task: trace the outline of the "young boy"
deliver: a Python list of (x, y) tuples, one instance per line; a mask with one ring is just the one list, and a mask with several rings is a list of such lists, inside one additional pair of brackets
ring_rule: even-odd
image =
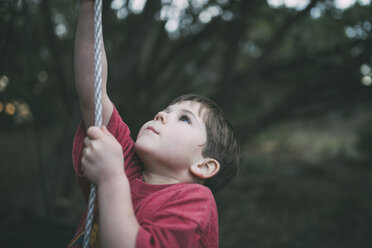
[[(92, 127), (94, 120), (94, 1), (82, 0), (81, 4), (75, 44), (75, 66), (76, 86), (82, 111), (83, 121), (76, 132), (73, 147), (73, 164), (78, 177), (78, 183), (86, 199), (89, 193), (90, 182), (97, 184), (97, 208), (95, 212), (94, 225), (91, 238), (91, 247), (218, 247), (218, 213), (212, 191), (218, 190), (236, 174), (239, 157), (239, 146), (230, 124), (223, 116), (218, 106), (206, 98), (195, 95), (185, 95), (176, 99), (164, 110), (158, 113), (154, 119), (144, 124), (139, 132), (135, 144), (131, 138), (129, 130), (108, 97), (106, 91), (107, 69), (106, 57), (103, 50), (103, 86), (102, 93), (103, 127)], [(75, 235), (68, 247), (80, 247), (83, 240), (86, 212), (80, 222)]]

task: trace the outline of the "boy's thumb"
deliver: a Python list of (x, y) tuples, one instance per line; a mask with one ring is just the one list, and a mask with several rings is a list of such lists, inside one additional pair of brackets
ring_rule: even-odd
[(98, 139), (102, 136), (102, 132), (99, 128), (95, 126), (92, 126), (88, 128), (87, 132), (87, 136), (92, 139)]
[(112, 136), (111, 132), (106, 128), (107, 127), (103, 125), (101, 128), (103, 132), (107, 135), (108, 135)]

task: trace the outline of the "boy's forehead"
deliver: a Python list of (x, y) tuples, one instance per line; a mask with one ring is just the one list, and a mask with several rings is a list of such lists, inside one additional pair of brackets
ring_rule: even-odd
[(195, 113), (200, 117), (203, 117), (205, 114), (206, 109), (201, 103), (194, 101), (182, 101), (169, 106), (165, 109), (171, 111), (174, 108), (179, 108), (188, 110)]

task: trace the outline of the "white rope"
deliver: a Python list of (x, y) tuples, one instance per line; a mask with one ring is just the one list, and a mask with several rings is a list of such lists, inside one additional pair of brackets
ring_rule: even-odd
[[(95, 65), (95, 126), (101, 127), (102, 123), (102, 94), (101, 96), (102, 88), (102, 62), (101, 58), (102, 52), (102, 0), (95, 0), (94, 11), (95, 9), (94, 25), (95, 23), (95, 38), (94, 49), (95, 55), (94, 59)], [(93, 215), (95, 206), (96, 192), (96, 186), (92, 182), (91, 186), (89, 198), (85, 229), (83, 244), (83, 248), (89, 248), (90, 236), (92, 228), (93, 222)]]

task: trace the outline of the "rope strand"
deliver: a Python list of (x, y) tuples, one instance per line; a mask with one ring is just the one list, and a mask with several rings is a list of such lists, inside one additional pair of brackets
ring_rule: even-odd
[[(94, 49), (95, 57), (94, 55), (95, 69), (95, 122), (95, 126), (101, 127), (102, 123), (102, 61), (102, 0), (95, 0), (94, 10), (95, 12), (94, 20), (95, 28), (95, 38)], [(93, 222), (93, 218), (95, 206), (96, 192), (96, 185), (92, 183), (91, 186), (88, 204), (88, 208), (86, 220), (85, 230), (83, 244), (83, 248), (89, 248), (90, 236), (92, 228)]]

